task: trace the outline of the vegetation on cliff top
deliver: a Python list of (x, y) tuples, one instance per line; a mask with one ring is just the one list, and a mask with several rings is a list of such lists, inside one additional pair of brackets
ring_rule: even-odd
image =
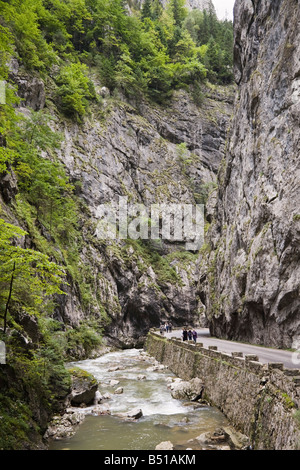
[(27, 69), (38, 72), (44, 76), (58, 67), (55, 78), (58, 86), (57, 96), (63, 110), (69, 114), (84, 115), (87, 100), (94, 98), (93, 86), (87, 77), (88, 67), (95, 67), (103, 84), (112, 90), (117, 89), (128, 95), (145, 94), (151, 98), (160, 101), (169, 96), (173, 89), (190, 85), (194, 87), (206, 78), (213, 82), (228, 83), (232, 81), (232, 52), (233, 34), (231, 21), (218, 21), (214, 11), (202, 12), (196, 10), (188, 11), (185, 6), (185, 0), (170, 0), (164, 10), (159, 1), (146, 0), (140, 10), (131, 5), (130, 11), (124, 0), (11, 0), (7, 2), (0, 1), (1, 21), (1, 38), (0, 51), (7, 56), (14, 47), (20, 59)]

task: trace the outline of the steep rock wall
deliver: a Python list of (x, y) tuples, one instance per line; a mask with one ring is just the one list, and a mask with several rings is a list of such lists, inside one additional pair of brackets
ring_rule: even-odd
[(226, 157), (219, 170), (219, 188), (210, 202), (215, 207), (209, 211), (211, 223), (200, 283), (200, 295), (205, 305), (213, 335), (282, 347), (298, 347), (300, 337), (300, 299), (299, 294), (300, 266), (300, 193), (299, 138), (300, 86), (300, 63), (299, 34), (300, 9), (299, 2), (294, 0), (284, 0), (245, 1), (237, 0), (235, 6), (235, 77), (239, 86)]
[[(197, 268), (198, 256), (187, 253), (184, 249), (184, 244), (165, 241), (158, 247), (150, 241), (145, 243), (111, 242), (105, 243), (94, 236), (94, 229), (97, 223), (97, 208), (102, 204), (111, 203), (117, 205), (120, 196), (127, 197), (129, 203), (140, 203), (149, 208), (152, 204), (194, 204), (202, 201), (203, 190), (216, 182), (217, 169), (224, 154), (226, 132), (232, 109), (232, 88), (209, 90), (200, 109), (195, 105), (187, 92), (177, 91), (170, 103), (156, 106), (146, 102), (130, 104), (105, 97), (101, 110), (94, 110), (94, 115), (81, 126), (68, 122), (63, 122), (64, 142), (60, 157), (65, 164), (72, 181), (80, 183), (79, 197), (84, 201), (86, 209), (82, 229), (89, 241), (82, 254), (83, 263), (88, 264), (95, 279), (95, 290), (93, 295), (105, 306), (109, 322), (104, 331), (109, 338), (124, 345), (137, 344), (142, 341), (149, 328), (165, 320), (171, 320), (173, 324), (198, 323), (202, 304), (196, 293)], [(86, 314), (70, 305), (77, 296), (71, 295), (61, 310), (61, 317), (69, 317), (68, 321), (82, 319)], [(184, 150), (179, 148), (180, 144), (185, 144)], [(175, 278), (170, 270), (177, 272)]]
[[(101, 95), (99, 103), (93, 106), (88, 117), (80, 124), (62, 116), (56, 106), (54, 88), (50, 75), (46, 84), (41, 80), (34, 80), (14, 61), (11, 66), (12, 77), (19, 86), (22, 102), (19, 111), (27, 115), (30, 109), (39, 110), (43, 109), (55, 117), (52, 129), (63, 135), (63, 143), (58, 155), (76, 189), (76, 194), (80, 203), (80, 229), (83, 244), (80, 248), (80, 267), (82, 281), (85, 285), (85, 300), (78, 284), (69, 276), (66, 296), (59, 298), (54, 318), (68, 325), (77, 326), (86, 320), (93, 319), (103, 324), (105, 336), (119, 345), (126, 346), (140, 344), (150, 327), (157, 326), (164, 320), (171, 320), (175, 326), (190, 323), (197, 324), (202, 303), (197, 296), (196, 288), (198, 255), (186, 252), (183, 243), (163, 243), (157, 246), (149, 241), (143, 242), (127, 240), (104, 240), (97, 237), (97, 209), (103, 204), (118, 204), (119, 197), (127, 197), (129, 203), (139, 203), (148, 207), (152, 204), (186, 203), (191, 204), (202, 201), (209, 187), (215, 182), (217, 169), (224, 154), (226, 132), (232, 109), (233, 87), (214, 87), (205, 89), (202, 107), (196, 106), (187, 91), (177, 91), (170, 102), (158, 105), (144, 101), (130, 103), (121, 97), (112, 97), (93, 76), (97, 92)], [(18, 189), (12, 177), (0, 180), (0, 191), (6, 199), (2, 205), (3, 212), (8, 214)], [(19, 221), (24, 229), (28, 229), (24, 221)], [(41, 234), (51, 240), (50, 233)]]

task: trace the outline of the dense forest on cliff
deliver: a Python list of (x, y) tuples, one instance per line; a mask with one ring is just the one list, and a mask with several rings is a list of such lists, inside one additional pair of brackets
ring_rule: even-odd
[(95, 98), (92, 84), (87, 77), (89, 68), (95, 66), (103, 84), (111, 90), (119, 89), (129, 96), (137, 93), (148, 94), (152, 99), (162, 100), (175, 88), (191, 85), (195, 88), (205, 78), (215, 82), (228, 83), (232, 81), (232, 44), (233, 40), (232, 23), (228, 21), (218, 21), (214, 11), (187, 10), (184, 0), (171, 0), (164, 10), (158, 0), (154, 1), (146, 0), (140, 11), (134, 9), (134, 5), (127, 7), (121, 0), (107, 1), (72, 0), (63, 2), (57, 0), (32, 2), (31, 0), (22, 1), (1, 2), (1, 53), (4, 59), (1, 73), (5, 76), (5, 58), (15, 50), (25, 67), (44, 76), (56, 65), (57, 96), (64, 111), (79, 116), (84, 114), (88, 100)]
[[(35, 433), (36, 420), (34, 414), (42, 407), (44, 415), (37, 420), (42, 428), (49, 416), (60, 407), (60, 396), (64, 396), (69, 386), (69, 377), (62, 363), (74, 345), (82, 342), (87, 352), (101, 341), (101, 327), (92, 319), (78, 331), (71, 329), (64, 330), (51, 318), (57, 296), (63, 296), (69, 281), (79, 285), (81, 304), (90, 305), (89, 284), (93, 282), (87, 267), (80, 263), (80, 251), (84, 243), (81, 231), (81, 212), (84, 206), (78, 195), (78, 188), (71, 183), (63, 164), (56, 156), (64, 136), (51, 128), (55, 115), (58, 120), (70, 119), (80, 126), (89, 115), (91, 106), (101, 106), (101, 98), (95, 90), (93, 75), (118, 99), (143, 98), (160, 105), (168, 101), (175, 89), (187, 89), (196, 104), (201, 106), (203, 96), (202, 87), (205, 82), (224, 85), (232, 83), (232, 51), (233, 33), (231, 21), (218, 21), (214, 11), (187, 10), (183, 0), (171, 0), (164, 9), (158, 0), (146, 0), (140, 10), (134, 2), (127, 3), (122, 0), (13, 0), (0, 2), (0, 82), (6, 86), (0, 101), (0, 163), (1, 189), (5, 207), (0, 208), (0, 315), (1, 339), (7, 340), (7, 330), (10, 330), (8, 354), (12, 351), (10, 363), (0, 378), (5, 390), (1, 403), (2, 424), (0, 448), (21, 448)], [(28, 107), (25, 112), (19, 112), (22, 101), (12, 70), (17, 65), (27, 77), (42, 79), (46, 87), (46, 104), (41, 110)], [(34, 347), (28, 349), (22, 333), (21, 318), (25, 315), (39, 320), (29, 320)], [(7, 195), (5, 183), (9, 179), (10, 192), (14, 181), (15, 193)], [(16, 378), (19, 385), (13, 390), (12, 385)]]

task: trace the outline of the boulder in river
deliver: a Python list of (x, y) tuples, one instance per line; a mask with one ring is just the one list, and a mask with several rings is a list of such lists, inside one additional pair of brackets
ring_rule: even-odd
[(127, 413), (118, 414), (119, 417), (133, 421), (138, 419), (142, 417), (143, 415), (143, 413), (141, 409), (139, 408), (135, 408), (133, 409), (126, 412)]
[(83, 421), (85, 418), (85, 414), (79, 411), (75, 411), (72, 409), (67, 409), (63, 416), (54, 416), (44, 436), (45, 439), (59, 439), (71, 437), (77, 431), (78, 427)]
[(232, 441), (229, 434), (222, 428), (216, 428), (213, 432), (209, 432), (203, 433), (195, 439), (203, 446), (204, 445), (212, 449), (229, 450), (234, 448)]
[(127, 417), (129, 418), (138, 419), (142, 417), (143, 415), (142, 410), (138, 408), (135, 408), (133, 409), (128, 412), (127, 413)]
[(110, 386), (115, 386), (119, 384), (119, 381), (114, 379), (113, 378), (110, 382)]
[(250, 441), (248, 437), (242, 434), (230, 427), (226, 427), (222, 428), (217, 428), (212, 432), (201, 433), (196, 439), (201, 446), (205, 445), (206, 446), (211, 449), (228, 450), (240, 450), (249, 448)]
[(102, 401), (105, 400), (111, 400), (112, 397), (111, 397), (110, 393), (106, 392), (102, 395)]
[(145, 380), (146, 379), (146, 375), (142, 374), (141, 374), (137, 376), (137, 380)]
[(72, 388), (71, 394), (69, 396), (70, 403), (74, 406), (89, 405), (94, 403), (95, 397), (96, 392), (98, 388), (98, 383), (93, 375), (77, 367), (69, 369), (69, 371), (71, 376)]
[(110, 415), (111, 413), (108, 407), (105, 407), (100, 405), (96, 405), (92, 410), (92, 414), (95, 416), (106, 415)]
[(99, 390), (98, 389), (95, 393), (94, 402), (95, 405), (99, 404), (102, 400), (103, 398)]
[(155, 450), (173, 450), (174, 448), (173, 444), (171, 443), (173, 442), (168, 441), (164, 441), (162, 442), (155, 447)]
[(203, 391), (203, 383), (200, 378), (195, 378), (188, 381), (177, 381), (168, 386), (171, 390), (171, 394), (173, 398), (178, 399), (188, 399), (192, 401), (200, 399)]

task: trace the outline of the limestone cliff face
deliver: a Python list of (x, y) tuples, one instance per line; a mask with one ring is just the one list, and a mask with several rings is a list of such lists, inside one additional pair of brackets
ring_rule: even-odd
[(300, 11), (299, 2), (294, 0), (251, 0), (237, 0), (235, 7), (235, 77), (239, 86), (226, 157), (220, 168), (219, 177), (219, 190), (214, 196), (215, 207), (210, 215), (212, 222), (209, 232), (207, 255), (203, 264), (204, 271), (200, 284), (200, 295), (205, 304), (211, 330), (214, 335), (281, 347), (298, 347), (300, 338), (300, 299), (299, 295), (300, 267), (300, 175), (299, 158), (300, 66), (299, 31)]
[[(120, 197), (126, 197), (129, 204), (139, 203), (148, 208), (153, 204), (190, 204), (203, 203), (208, 191), (216, 181), (217, 170), (224, 155), (226, 133), (232, 111), (233, 97), (232, 87), (209, 87), (203, 90), (203, 102), (200, 107), (195, 104), (187, 91), (177, 91), (169, 102), (159, 105), (143, 101), (130, 103), (122, 97), (111, 97), (108, 89), (104, 91), (94, 76), (96, 90), (101, 95), (100, 102), (94, 105), (89, 116), (80, 124), (65, 118), (59, 113), (52, 95), (53, 84), (45, 84), (29, 77), (15, 61), (12, 65), (12, 75), (18, 86), (22, 100), (20, 111), (26, 115), (30, 107), (36, 110), (44, 109), (56, 116), (56, 123), (52, 125), (54, 130), (63, 135), (63, 144), (57, 156), (64, 164), (71, 181), (76, 186), (76, 194), (81, 205), (80, 218), (80, 230), (82, 234), (81, 259), (82, 282), (89, 286), (83, 300), (80, 287), (72, 278), (68, 278), (67, 296), (60, 297), (54, 317), (66, 325), (75, 326), (92, 318), (103, 324), (105, 336), (121, 346), (139, 345), (150, 328), (159, 325), (161, 321), (171, 320), (174, 325), (197, 324), (203, 307), (196, 290), (198, 255), (186, 251), (184, 243), (169, 242), (165, 240), (158, 244), (151, 241), (127, 240), (108, 240), (97, 237), (98, 209), (102, 204), (111, 204), (117, 206)], [(0, 180), (0, 192), (8, 205), (12, 202), (18, 189), (12, 178)]]
[[(213, 10), (214, 12), (214, 6), (212, 0), (186, 0), (186, 7), (191, 10), (192, 9), (206, 10), (208, 11)], [(161, 0), (161, 4), (165, 7), (168, 3), (167, 0)], [(143, 4), (144, 0), (138, 0), (137, 2), (139, 6)]]
[[(94, 115), (81, 126), (66, 121), (59, 125), (65, 136), (60, 157), (65, 164), (73, 182), (80, 182), (79, 196), (85, 203), (82, 226), (84, 239), (89, 240), (82, 251), (82, 262), (90, 267), (91, 274), (95, 280), (93, 295), (95, 302), (90, 314), (99, 315), (99, 304), (105, 308), (108, 322), (105, 328), (105, 336), (123, 345), (139, 344), (150, 327), (159, 326), (161, 321), (171, 320), (174, 325), (198, 324), (202, 305), (196, 291), (197, 267), (198, 256), (185, 251), (183, 244), (164, 241), (159, 247), (151, 242), (111, 241), (99, 240), (95, 234), (97, 223), (97, 209), (99, 205), (109, 203), (117, 205), (120, 196), (127, 197), (129, 203), (140, 203), (146, 207), (161, 203), (196, 204), (203, 188), (215, 182), (217, 169), (224, 153), (226, 131), (232, 110), (232, 92), (225, 89), (209, 90), (201, 108), (197, 107), (185, 91), (176, 92), (170, 103), (156, 106), (145, 102), (133, 105), (106, 97), (100, 110), (94, 110)], [(57, 312), (58, 317), (71, 324), (83, 320), (88, 314), (81, 309), (78, 297), (74, 290)]]
[(212, 0), (187, 0), (186, 3), (187, 8), (190, 9), (195, 9), (204, 10), (211, 11), (209, 10), (215, 11), (214, 6)]

